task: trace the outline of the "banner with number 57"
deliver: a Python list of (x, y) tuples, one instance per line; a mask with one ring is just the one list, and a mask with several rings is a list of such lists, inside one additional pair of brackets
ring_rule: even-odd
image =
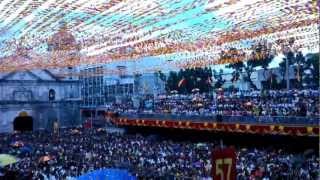
[(213, 180), (236, 180), (236, 153), (234, 148), (222, 148), (224, 149), (219, 148), (217, 149), (215, 149), (212, 154), (212, 170)]

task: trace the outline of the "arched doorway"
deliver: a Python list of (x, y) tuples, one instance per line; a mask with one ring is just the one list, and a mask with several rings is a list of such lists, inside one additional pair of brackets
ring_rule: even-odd
[(30, 116), (29, 116), (27, 112), (24, 111), (19, 113), (19, 116), (16, 117), (13, 122), (13, 127), (14, 131), (32, 131), (33, 129), (33, 118)]

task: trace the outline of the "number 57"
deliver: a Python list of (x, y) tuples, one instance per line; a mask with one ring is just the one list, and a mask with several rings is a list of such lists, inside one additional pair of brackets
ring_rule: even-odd
[[(220, 180), (225, 180), (230, 180), (231, 172), (232, 163), (232, 159), (230, 158), (226, 158), (222, 159), (216, 159), (215, 164), (216, 165), (215, 174), (216, 176), (220, 176)], [(225, 165), (227, 165), (227, 171), (228, 172), (224, 172), (224, 168), (222, 167)], [(226, 179), (225, 178), (225, 173), (226, 173)]]

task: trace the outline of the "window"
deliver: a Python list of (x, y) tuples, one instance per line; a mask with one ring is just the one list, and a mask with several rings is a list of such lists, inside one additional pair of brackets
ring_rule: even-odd
[(49, 101), (54, 101), (55, 99), (55, 93), (56, 95), (55, 90), (51, 89), (50, 89), (49, 92)]

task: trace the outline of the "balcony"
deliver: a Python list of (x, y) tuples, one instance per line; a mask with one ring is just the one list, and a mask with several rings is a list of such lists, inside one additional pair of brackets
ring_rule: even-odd
[(122, 114), (119, 116), (112, 116), (112, 122), (118, 125), (123, 126), (149, 127), (158, 128), (170, 128), (181, 129), (196, 130), (229, 133), (239, 133), (265, 135), (267, 134), (272, 135), (299, 136), (319, 137), (319, 125), (318, 127), (319, 117), (266, 117), (244, 116), (194, 116), (176, 115), (154, 114)]
[(286, 116), (221, 116), (217, 118), (217, 116), (215, 115), (209, 116), (187, 115), (182, 115), (160, 114), (128, 114), (124, 113), (119, 115), (120, 118), (135, 119), (161, 120), (187, 121), (198, 122), (211, 122), (234, 123), (240, 123), (251, 124), (261, 124), (268, 125), (272, 124), (295, 125), (310, 125), (314, 126), (319, 124), (320, 120), (320, 117), (308, 117)]

